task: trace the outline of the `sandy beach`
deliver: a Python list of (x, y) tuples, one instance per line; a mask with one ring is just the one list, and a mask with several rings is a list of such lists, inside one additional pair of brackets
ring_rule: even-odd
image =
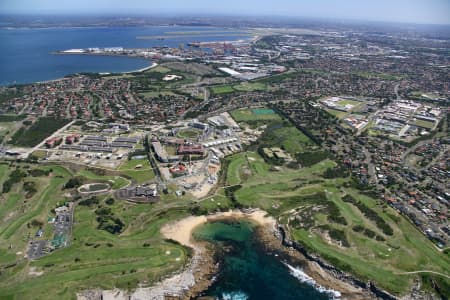
[(198, 226), (207, 222), (223, 218), (246, 218), (255, 221), (260, 225), (273, 227), (276, 225), (276, 221), (271, 217), (267, 216), (267, 213), (261, 210), (253, 210), (252, 212), (246, 213), (234, 209), (233, 211), (223, 212), (208, 216), (191, 216), (174, 223), (170, 223), (164, 226), (161, 230), (161, 232), (166, 238), (174, 240), (183, 245), (196, 249), (199, 244), (192, 240), (192, 231)]

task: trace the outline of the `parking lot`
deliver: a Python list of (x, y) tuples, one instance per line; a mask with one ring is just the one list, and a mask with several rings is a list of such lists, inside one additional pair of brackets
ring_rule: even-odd
[(47, 245), (48, 241), (46, 240), (40, 240), (36, 241), (31, 241), (29, 247), (27, 254), (28, 258), (31, 259), (36, 259), (41, 257), (47, 254), (48, 253), (48, 249)]

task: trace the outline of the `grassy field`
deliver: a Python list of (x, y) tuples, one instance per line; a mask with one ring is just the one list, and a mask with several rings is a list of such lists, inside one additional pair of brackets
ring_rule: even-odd
[(254, 109), (239, 109), (231, 112), (231, 115), (236, 122), (243, 122), (262, 121), (266, 121), (281, 120), (281, 118), (278, 114), (274, 113), (260, 114), (255, 113)]
[(98, 175), (89, 170), (83, 169), (76, 174), (91, 180), (105, 180), (110, 182), (113, 189), (119, 189), (124, 187), (129, 184), (129, 180), (126, 179), (120, 176), (110, 176)]
[(356, 108), (361, 106), (362, 102), (357, 101), (348, 99), (342, 99), (336, 104), (343, 106), (347, 105), (348, 104), (353, 105), (353, 108), (349, 111), (347, 112), (333, 109), (329, 108), (325, 108), (325, 112), (326, 111), (330, 114), (338, 118), (338, 119), (342, 119), (347, 116), (350, 112)]
[(414, 123), (414, 125), (428, 129), (430, 129), (434, 128), (435, 124), (436, 123), (422, 120), (416, 120)]
[(297, 153), (315, 150), (317, 150), (317, 146), (305, 135), (290, 123), (286, 121), (277, 121), (270, 124), (264, 133), (261, 137), (260, 142), (264, 147), (280, 147), (282, 148), (293, 156), (295, 156)]
[[(322, 174), (327, 169), (335, 166), (334, 162), (326, 160), (307, 168), (296, 170), (284, 168), (275, 172), (256, 152), (246, 152), (230, 156), (226, 177), (226, 185), (243, 185), (234, 194), (238, 202), (245, 206), (260, 207), (276, 217), (282, 223), (289, 223), (294, 238), (307, 247), (340, 268), (354, 273), (363, 279), (370, 279), (379, 286), (399, 295), (406, 293), (413, 282), (415, 275), (397, 275), (397, 273), (421, 270), (432, 270), (449, 275), (450, 263), (449, 257), (439, 252), (428, 239), (404, 218), (388, 206), (380, 204), (377, 200), (364, 195), (356, 189), (343, 187), (349, 182), (348, 178), (325, 179)], [(350, 195), (374, 211), (392, 228), (394, 233), (390, 236), (385, 234), (353, 204), (343, 201), (344, 195)], [(327, 232), (339, 232), (349, 244), (348, 248), (341, 245), (339, 240), (330, 239)], [(358, 225), (366, 228), (369, 233), (376, 233), (371, 237), (352, 229)], [(330, 214), (344, 218), (345, 225), (329, 220)], [(294, 224), (291, 216), (299, 216), (303, 225)], [(332, 214), (330, 209), (335, 209)]]
[(354, 106), (355, 107), (361, 104), (362, 102), (357, 101), (348, 99), (343, 99), (339, 101), (338, 104), (344, 106), (349, 104)]
[[(22, 258), (25, 251), (29, 234), (33, 236), (37, 228), (29, 225), (31, 220), (35, 219), (46, 223), (47, 218), (52, 215), (51, 209), (69, 200), (64, 195), (67, 191), (62, 189), (63, 184), (75, 174), (62, 167), (56, 166), (47, 166), (40, 169), (52, 169), (50, 176), (34, 177), (25, 177), (25, 181), (31, 180), (39, 182), (38, 191), (32, 199), (25, 199), (20, 182), (1, 200), (0, 213), (2, 220), (0, 224), (0, 299), (76, 299), (75, 293), (80, 290), (93, 287), (110, 289), (116, 287), (127, 289), (135, 288), (138, 283), (148, 283), (156, 281), (162, 277), (181, 268), (187, 261), (188, 251), (182, 246), (165, 241), (159, 234), (159, 229), (165, 222), (185, 216), (188, 212), (183, 208), (176, 208), (176, 203), (170, 202), (171, 207), (166, 207), (167, 203), (156, 204), (143, 210), (141, 206), (117, 200), (108, 205), (102, 197), (99, 204), (91, 207), (78, 205), (75, 210), (73, 232), (70, 245), (35, 261), (29, 261)], [(98, 228), (95, 211), (99, 206), (107, 207), (125, 223), (125, 230), (118, 236)], [(0, 164), (0, 181), (8, 176), (8, 166)], [(44, 224), (45, 236), (51, 236), (51, 226)], [(87, 171), (81, 171), (81, 174), (94, 178), (99, 176)], [(132, 167), (131, 162), (125, 167)]]
[(241, 83), (233, 86), (233, 89), (237, 91), (249, 92), (252, 91), (266, 91), (267, 89), (267, 88), (266, 84), (259, 82), (243, 82)]
[(365, 72), (361, 71), (359, 72), (353, 72), (352, 74), (368, 79), (371, 78), (377, 78), (390, 81), (400, 80), (406, 76), (387, 74), (389, 73), (385, 73)]
[(0, 123), (7, 122), (5, 123), (12, 122), (20, 121), (26, 118), (26, 115), (22, 115), (8, 114), (0, 114)]
[[(153, 171), (148, 160), (146, 159), (133, 159), (125, 161), (119, 168), (119, 172), (120, 170), (122, 174), (129, 176), (139, 184), (152, 180), (155, 176)], [(135, 167), (141, 165), (140, 169)]]
[(338, 118), (338, 119), (342, 119), (350, 113), (348, 112), (342, 111), (326, 108), (325, 111), (326, 111), (330, 114)]
[(213, 86), (210, 88), (212, 93), (215, 94), (224, 94), (231, 93), (235, 91), (232, 86), (228, 85), (225, 85), (221, 86)]
[(177, 136), (181, 138), (190, 139), (197, 138), (201, 133), (201, 131), (200, 130), (190, 129), (184, 129), (177, 132)]
[(149, 70), (149, 71), (154, 72), (162, 73), (165, 74), (170, 72), (172, 70), (168, 68), (160, 65), (159, 65), (155, 67)]

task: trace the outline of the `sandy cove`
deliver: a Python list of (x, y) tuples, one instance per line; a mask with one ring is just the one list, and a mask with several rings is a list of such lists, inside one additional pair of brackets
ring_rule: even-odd
[[(324, 270), (316, 263), (308, 260), (300, 253), (293, 249), (283, 246), (280, 239), (276, 237), (277, 229), (277, 222), (273, 217), (269, 216), (267, 212), (257, 209), (246, 212), (236, 210), (218, 213), (207, 216), (191, 216), (173, 223), (166, 224), (160, 231), (166, 238), (174, 240), (181, 244), (193, 248), (195, 253), (194, 257), (198, 254), (203, 257), (209, 257), (210, 263), (214, 264), (212, 257), (213, 249), (207, 249), (204, 247), (211, 246), (208, 243), (195, 241), (193, 237), (193, 232), (195, 228), (210, 221), (215, 221), (225, 219), (247, 219), (256, 222), (259, 226), (256, 232), (257, 236), (268, 252), (275, 253), (291, 264), (296, 265), (302, 265), (305, 272), (315, 280), (321, 286), (341, 292), (343, 299), (370, 299), (371, 295), (359, 288), (353, 286), (336, 278)], [(203, 291), (211, 284), (210, 278), (214, 275), (217, 268), (209, 269), (205, 269), (203, 264), (199, 267), (199, 260), (194, 259), (191, 265), (193, 269), (199, 271), (193, 275), (196, 279), (195, 283), (191, 288), (188, 294), (184, 294), (182, 299), (189, 299), (194, 296)]]
[(277, 225), (276, 220), (264, 211), (257, 209), (246, 212), (235, 210), (207, 216), (191, 216), (165, 225), (160, 229), (163, 236), (193, 249), (193, 257), (184, 270), (149, 287), (140, 287), (130, 294), (120, 290), (90, 290), (78, 294), (78, 299), (85, 300), (101, 299), (106, 300), (123, 300), (127, 299), (136, 300), (152, 299), (157, 300), (164, 300), (166, 296), (174, 296), (178, 299), (192, 299), (208, 288), (218, 270), (218, 264), (213, 260), (214, 249), (211, 243), (195, 241), (192, 235), (195, 228), (210, 221), (225, 219), (246, 219), (256, 222), (259, 226), (256, 232), (261, 243), (269, 253), (275, 253), (292, 265), (296, 266), (301, 265), (303, 270), (321, 286), (341, 292), (343, 299), (372, 299), (371, 295), (365, 291), (338, 279), (320, 267), (317, 263), (309, 261), (300, 253), (294, 249), (283, 246), (280, 239), (276, 237)]
[(259, 210), (253, 210), (247, 213), (236, 210), (223, 212), (207, 216), (191, 216), (174, 223), (170, 223), (161, 228), (161, 232), (166, 238), (174, 240), (183, 245), (190, 247), (194, 249), (198, 246), (198, 242), (194, 241), (192, 237), (192, 233), (195, 228), (207, 222), (227, 218), (246, 218), (254, 221), (261, 225), (266, 226), (271, 228), (275, 228), (277, 222), (272, 217), (268, 217), (266, 212)]

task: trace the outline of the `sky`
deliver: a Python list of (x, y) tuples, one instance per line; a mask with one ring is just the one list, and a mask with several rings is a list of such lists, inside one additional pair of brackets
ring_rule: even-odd
[(450, 24), (450, 0), (0, 0), (0, 13), (27, 14), (90, 14), (98, 15), (121, 14), (167, 14), (171, 15), (190, 14), (203, 15), (207, 14), (262, 16), (288, 16), (337, 19), (400, 22), (426, 24)]

